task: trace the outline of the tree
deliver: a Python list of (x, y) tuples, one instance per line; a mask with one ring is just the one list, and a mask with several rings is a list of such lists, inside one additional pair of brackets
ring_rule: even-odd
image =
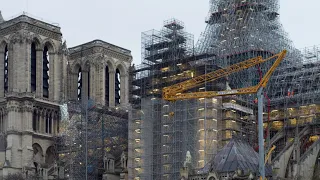
[(8, 176), (4, 177), (4, 179), (2, 180), (37, 180), (40, 179), (32, 175), (28, 175), (28, 176), (27, 178), (23, 177), (24, 176), (20, 173), (15, 173), (17, 174), (9, 174)]

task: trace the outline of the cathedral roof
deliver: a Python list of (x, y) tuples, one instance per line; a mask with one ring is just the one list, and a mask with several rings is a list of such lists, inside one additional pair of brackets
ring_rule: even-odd
[[(223, 173), (234, 172), (237, 170), (243, 170), (245, 173), (252, 172), (259, 174), (259, 156), (257, 152), (247, 143), (239, 139), (232, 139), (219, 153), (213, 158), (211, 162), (206, 165), (203, 170), (206, 171), (213, 171), (219, 173)], [(266, 175), (269, 176), (273, 173), (272, 172), (271, 168), (267, 166), (266, 169)]]
[(103, 48), (111, 50), (118, 53), (124, 54), (130, 56), (131, 56), (131, 51), (121, 47), (115, 45), (104, 41), (102, 40), (97, 39), (74, 47), (69, 48), (70, 53), (71, 55), (75, 53), (81, 52), (81, 51), (95, 47), (103, 47)]

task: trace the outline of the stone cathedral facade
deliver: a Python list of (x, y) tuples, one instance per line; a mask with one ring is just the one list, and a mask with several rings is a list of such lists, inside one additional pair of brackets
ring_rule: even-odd
[(96, 40), (68, 49), (66, 43), (62, 41), (62, 34), (59, 27), (33, 18), (25, 14), (9, 20), (4, 20), (0, 12), (0, 179), (9, 174), (16, 173), (31, 173), (39, 167), (47, 168), (53, 166), (55, 159), (53, 144), (53, 137), (59, 133), (60, 113), (60, 105), (68, 101), (88, 99), (94, 100), (96, 104), (113, 107), (128, 105), (128, 82), (128, 70), (132, 61), (132, 57), (130, 51), (105, 42), (100, 40)]

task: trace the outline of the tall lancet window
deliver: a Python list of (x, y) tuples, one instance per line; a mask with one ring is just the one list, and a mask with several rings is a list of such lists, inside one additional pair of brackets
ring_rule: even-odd
[(109, 70), (108, 66), (106, 66), (105, 71), (105, 105), (108, 106), (109, 106)]
[(43, 52), (43, 97), (48, 98), (49, 96), (49, 54), (47, 46), (45, 46)]
[(36, 91), (36, 47), (35, 43), (32, 43), (31, 46), (31, 91), (34, 92)]
[(4, 91), (7, 92), (8, 90), (8, 48), (6, 45), (4, 53)]
[(120, 73), (119, 69), (116, 69), (115, 78), (115, 103), (116, 105), (120, 104), (120, 84), (121, 86), (120, 81)]
[(82, 88), (82, 73), (81, 68), (79, 68), (77, 80), (77, 99), (80, 100), (81, 100)]

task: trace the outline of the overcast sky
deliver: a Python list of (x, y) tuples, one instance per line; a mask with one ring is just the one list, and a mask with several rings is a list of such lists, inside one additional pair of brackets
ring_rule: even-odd
[[(196, 42), (201, 32), (205, 29), (204, 20), (208, 13), (209, 5), (209, 0), (54, 0), (50, 1), (46, 0), (0, 0), (2, 14), (5, 20), (18, 15), (25, 11), (42, 20), (53, 23), (58, 23), (63, 34), (63, 38), (67, 40), (68, 47), (72, 47), (95, 39), (100, 39), (125, 48), (131, 50), (134, 59), (134, 63), (139, 64), (141, 61), (141, 32), (153, 29), (160, 29), (164, 20), (174, 17), (184, 22), (188, 32), (194, 34)], [(280, 18), (285, 30), (289, 33), (289, 37), (293, 40), (296, 47), (301, 48), (320, 44), (320, 13), (319, 9), (320, 5), (320, 0), (281, 0)]]

